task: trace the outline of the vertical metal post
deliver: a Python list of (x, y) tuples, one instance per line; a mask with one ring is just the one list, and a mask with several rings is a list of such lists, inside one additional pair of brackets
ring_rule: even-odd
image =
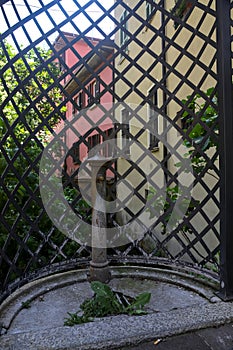
[(220, 233), (221, 248), (220, 249), (220, 288), (219, 295), (224, 301), (233, 300), (233, 220), (232, 222), (233, 214), (233, 100), (232, 77), (231, 48), (231, 19), (230, 0), (216, 0), (217, 8), (217, 48), (218, 52), (217, 59), (218, 81), (219, 124), (220, 133), (219, 137), (220, 159), (220, 198), (221, 210)]
[(99, 281), (103, 283), (109, 282), (111, 276), (108, 262), (107, 258), (106, 237), (106, 217), (105, 206), (104, 202), (106, 199), (106, 167), (103, 165), (106, 165), (106, 159), (97, 155), (89, 159), (89, 164), (91, 165), (92, 173), (92, 199), (93, 203), (92, 220), (92, 259), (90, 263), (90, 281)]

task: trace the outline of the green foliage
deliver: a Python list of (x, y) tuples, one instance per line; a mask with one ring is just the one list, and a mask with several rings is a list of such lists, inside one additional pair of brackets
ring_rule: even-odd
[(64, 326), (72, 326), (89, 322), (92, 322), (94, 319), (90, 317), (88, 317), (84, 315), (80, 316), (76, 313), (70, 313), (68, 312), (69, 317), (66, 318), (64, 324)]
[[(54, 127), (58, 124), (66, 109), (62, 105), (63, 97), (56, 80), (60, 73), (57, 64), (53, 62), (47, 63), (51, 58), (51, 52), (39, 48), (33, 49), (23, 55), (16, 53), (14, 48), (5, 41), (0, 46), (0, 67), (1, 71), (0, 86), (0, 101), (1, 105), (0, 128), (1, 147), (0, 160), (0, 172), (3, 176), (2, 185), (0, 189), (0, 208), (5, 222), (0, 222), (0, 246), (3, 247), (8, 260), (15, 260), (16, 266), (15, 272), (9, 275), (9, 279), (14, 279), (22, 271), (34, 269), (47, 264), (57, 255), (59, 260), (63, 257), (57, 253), (56, 248), (61, 242), (61, 233), (54, 229), (52, 223), (46, 214), (42, 214), (43, 208), (40, 198), (38, 169), (41, 153), (48, 142)], [(4, 279), (9, 270), (9, 264), (3, 260), (0, 272), (0, 278)], [(64, 251), (68, 254), (74, 254), (75, 248), (72, 242), (65, 244)], [(13, 227), (14, 235), (9, 239), (8, 233)], [(19, 249), (19, 243), (23, 246), (27, 245), (27, 249)], [(24, 210), (24, 215), (19, 215), (19, 209)], [(9, 162), (12, 162), (12, 166), (8, 166)]]
[[(191, 159), (192, 166), (195, 173), (204, 175), (211, 167), (209, 163), (207, 164), (209, 159), (206, 153), (209, 149), (218, 150), (218, 139), (219, 129), (217, 107), (217, 98), (214, 92), (214, 88), (210, 88), (201, 94), (195, 94), (193, 97), (189, 96), (182, 100), (184, 107), (184, 111), (181, 116), (181, 120), (184, 127), (185, 136), (184, 143), (188, 150), (184, 157)], [(173, 209), (178, 200), (178, 205), (177, 210), (181, 212), (185, 212), (184, 218), (188, 218), (191, 213), (197, 206), (199, 202), (193, 198), (189, 199), (183, 195), (182, 190), (176, 186), (166, 188), (166, 198), (158, 195), (156, 189), (151, 187), (149, 190), (148, 198), (151, 202), (150, 206), (147, 210), (150, 214), (151, 219), (155, 214), (161, 219), (163, 232), (161, 233), (166, 233), (166, 225), (173, 214), (173, 226), (180, 224), (180, 230), (185, 233), (191, 233), (191, 231), (187, 225), (178, 222), (175, 217)], [(182, 166), (181, 161), (175, 165), (178, 167)]]
[[(211, 148), (217, 150), (218, 148), (219, 125), (218, 121), (217, 104), (217, 98), (214, 94), (214, 88), (210, 88), (205, 92), (203, 93), (204, 99), (200, 94), (196, 94), (192, 99), (190, 95), (181, 101), (186, 109), (181, 116), (181, 119), (183, 123), (186, 134), (186, 138), (184, 142), (185, 145), (189, 150), (185, 156), (191, 158), (192, 165), (195, 173), (199, 174), (208, 168), (207, 167), (208, 156), (205, 156), (206, 152)], [(180, 166), (180, 162), (175, 165)], [(210, 167), (209, 163), (208, 167)]]
[[(174, 5), (175, 11), (175, 16), (180, 17), (178, 18), (182, 18), (186, 9), (187, 5), (187, 0), (175, 0), (175, 7)], [(176, 5), (180, 2), (179, 6)]]
[[(151, 201), (150, 206), (147, 210), (150, 214), (150, 219), (152, 219), (155, 215), (161, 219), (162, 227), (162, 234), (166, 234), (166, 226), (172, 215), (173, 215), (173, 219), (172, 223), (174, 227), (178, 225), (179, 221), (174, 214), (174, 207), (177, 202), (178, 204), (176, 210), (180, 218), (180, 213), (185, 213), (183, 217), (188, 217), (193, 210), (195, 209), (199, 202), (192, 198), (190, 199), (183, 195), (182, 190), (177, 186), (173, 187), (167, 187), (166, 192), (166, 196), (158, 195), (156, 189), (150, 187), (147, 199)], [(191, 232), (189, 227), (185, 224), (180, 224), (180, 230), (184, 232)]]
[[(174, 13), (175, 16), (181, 19), (182, 19), (184, 15), (188, 5), (189, 1), (187, 0), (175, 0), (175, 3), (174, 7), (169, 11), (173, 13)], [(176, 29), (178, 26), (178, 24), (175, 20), (174, 22), (174, 28)]]
[(136, 315), (141, 315), (146, 313), (143, 309), (146, 304), (149, 303), (151, 295), (150, 293), (143, 293), (139, 294), (136, 298), (132, 298), (132, 301), (125, 305), (119, 301), (117, 297), (117, 293), (115, 292), (107, 285), (97, 281), (91, 283), (91, 287), (94, 292), (94, 297), (86, 300), (79, 306), (83, 312), (82, 316), (77, 313), (68, 313), (69, 317), (65, 319), (64, 325), (69, 326), (93, 321), (97, 317), (102, 317), (121, 314)]
[(132, 303), (128, 306), (127, 306), (126, 310), (128, 314), (133, 315), (142, 315), (147, 313), (143, 310), (143, 309), (146, 304), (149, 303), (151, 296), (151, 294), (146, 292), (139, 294)]
[(83, 198), (81, 193), (75, 188), (71, 186), (66, 186), (64, 189), (64, 193), (65, 197), (72, 207), (72, 208), (81, 218), (81, 219), (90, 224), (91, 224), (92, 220), (92, 208)]
[(31, 308), (31, 300), (26, 300), (28, 301), (22, 302), (22, 308), (28, 309)]

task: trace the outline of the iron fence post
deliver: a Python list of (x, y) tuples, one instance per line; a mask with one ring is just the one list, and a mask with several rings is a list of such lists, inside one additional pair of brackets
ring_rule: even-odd
[(219, 295), (224, 301), (233, 300), (233, 226), (232, 222), (233, 212), (233, 128), (233, 111), (232, 76), (231, 47), (231, 4), (230, 0), (216, 0), (217, 12), (217, 48), (218, 52), (217, 59), (218, 81), (219, 126), (220, 169), (220, 204), (221, 208), (220, 221), (220, 288)]

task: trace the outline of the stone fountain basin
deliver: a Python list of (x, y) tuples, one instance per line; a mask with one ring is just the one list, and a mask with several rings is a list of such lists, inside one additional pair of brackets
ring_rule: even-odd
[[(0, 307), (0, 312), (3, 335), (0, 340), (0, 349), (53, 349), (111, 349), (144, 341), (181, 333), (185, 331), (206, 327), (217, 323), (221, 324), (226, 321), (226, 316), (230, 321), (233, 317), (233, 306), (222, 302), (214, 293), (215, 282), (207, 283), (206, 279), (201, 281), (192, 273), (155, 268), (134, 266), (111, 267), (112, 280), (109, 284), (114, 290), (122, 292), (133, 297), (143, 292), (151, 292), (151, 302), (145, 308), (148, 314), (143, 316), (132, 316), (122, 315), (100, 318), (91, 323), (70, 327), (64, 326), (64, 320), (68, 312), (73, 313), (79, 311), (79, 305), (86, 299), (94, 295), (87, 279), (87, 270), (77, 270), (53, 275), (27, 284), (12, 294)], [(22, 308), (22, 303), (30, 301), (30, 309)]]

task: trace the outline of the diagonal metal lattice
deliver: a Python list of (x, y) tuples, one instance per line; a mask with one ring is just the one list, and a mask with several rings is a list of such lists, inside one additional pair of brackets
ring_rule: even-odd
[[(63, 0), (37, 1), (22, 0), (17, 3), (13, 1), (2, 1), (0, 10), (1, 36), (0, 56), (1, 146), (0, 166), (1, 204), (0, 270), (2, 299), (18, 286), (43, 274), (84, 264), (90, 259), (90, 241), (80, 241), (62, 233), (47, 214), (41, 198), (39, 184), (39, 168), (43, 150), (50, 142), (55, 145), (58, 138), (60, 147), (56, 154), (55, 172), (62, 170), (63, 188), (73, 213), (87, 223), (91, 222), (92, 208), (83, 197), (81, 189), (89, 194), (91, 170), (88, 164), (83, 169), (85, 176), (80, 179), (81, 165), (89, 158), (97, 153), (112, 159), (107, 168), (106, 193), (109, 203), (115, 202), (118, 209), (107, 214), (108, 228), (118, 228), (127, 238), (123, 245), (116, 244), (119, 236), (111, 236), (108, 251), (110, 259), (118, 262), (132, 258), (144, 261), (161, 257), (184, 264), (206, 267), (218, 272), (220, 241), (220, 210), (219, 184), (220, 174), (218, 138), (219, 140), (217, 85), (221, 78), (217, 71), (217, 29), (216, 0), (165, 1), (159, 0), (131, 1), (130, 7), (126, 1), (103, 2), (97, 1), (68, 1)], [(54, 196), (50, 201), (59, 209), (59, 198)], [(140, 233), (136, 238), (132, 233), (136, 226)], [(191, 165), (192, 171), (187, 170), (188, 161)], [(174, 210), (179, 219), (174, 219)]]

